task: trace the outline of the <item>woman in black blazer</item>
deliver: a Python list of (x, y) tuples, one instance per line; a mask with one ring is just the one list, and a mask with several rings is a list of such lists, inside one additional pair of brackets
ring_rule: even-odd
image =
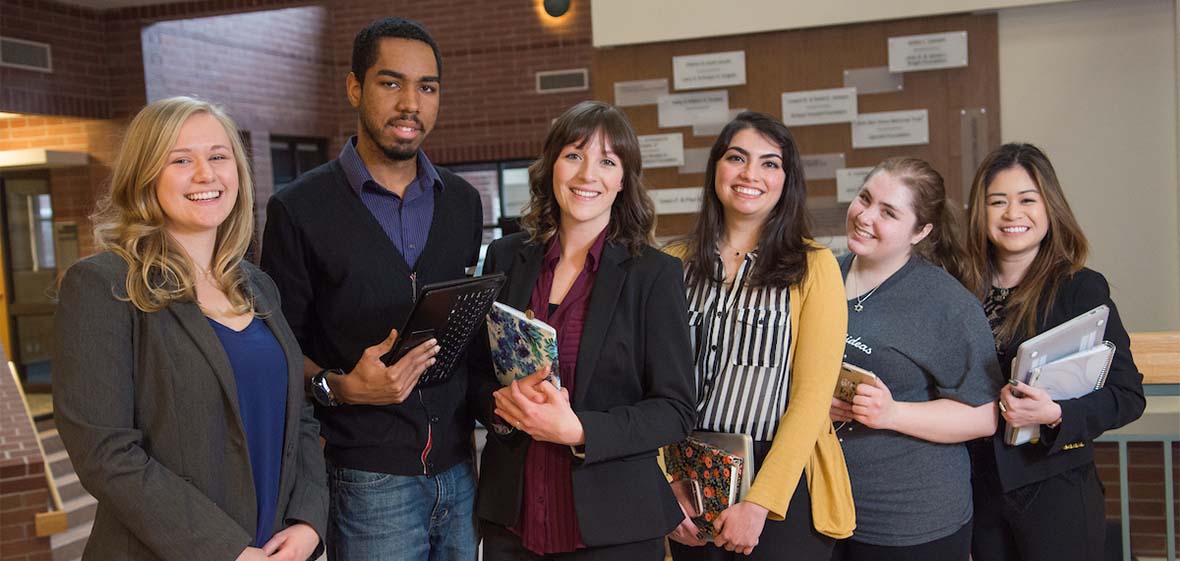
[(520, 310), (528, 309), (558, 329), (559, 361), (552, 374), (560, 379), (561, 390), (545, 379), (548, 369), (501, 388), (482, 346), (474, 373), (472, 404), (491, 431), (482, 458), (477, 504), (485, 561), (528, 559), (664, 559), (664, 538), (684, 517), (656, 460), (659, 447), (685, 438), (693, 424), (692, 358), (680, 261), (650, 247), (655, 211), (640, 181), (641, 163), (637, 139), (622, 111), (601, 102), (583, 102), (566, 111), (550, 128), (541, 158), (529, 168), (531, 199), (522, 221), (525, 231), (495, 241), (488, 250), (484, 270), (509, 274), (500, 300)]
[(113, 167), (110, 193), (95, 216), (95, 240), (104, 251), (72, 265), (62, 279), (55, 322), (54, 395), (56, 424), (82, 485), (98, 499), (97, 510), (83, 560), (307, 560), (317, 550), (326, 525), (327, 493), (317, 425), (303, 391), (302, 353), (281, 314), (276, 286), (266, 275), (242, 259), (253, 234), (253, 196), (246, 156), (235, 125), (220, 109), (202, 101), (181, 97), (157, 101), (144, 108), (131, 122)]
[[(1084, 267), (1088, 244), (1063, 194), (1051, 163), (1042, 151), (1029, 144), (1006, 144), (989, 155), (978, 169), (969, 198), (968, 265), (963, 282), (982, 300), (996, 339), (997, 354), (1007, 377), (1019, 343), (1103, 304), (1111, 308), (1104, 337), (1117, 347), (1105, 387), (1077, 399), (1055, 401), (1044, 391), (1021, 382), (1007, 385), (1000, 391), (999, 404), (1003, 420), (995, 436), (973, 447), (974, 525), (972, 554), (975, 561), (1012, 560), (1101, 560), (1105, 533), (1103, 489), (1094, 465), (1093, 440), (1105, 432), (1136, 420), (1146, 407), (1141, 378), (1129, 350), (1130, 343), (1103, 275)], [(1022, 427), (1040, 425), (1040, 441), (1015, 447), (1003, 443), (1007, 426)]]

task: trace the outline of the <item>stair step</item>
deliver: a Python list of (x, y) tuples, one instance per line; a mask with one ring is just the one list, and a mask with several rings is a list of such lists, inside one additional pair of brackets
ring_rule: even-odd
[(64, 532), (50, 536), (53, 561), (72, 561), (81, 557), (90, 534), (93, 522), (91, 521), (72, 528)]
[(62, 500), (67, 501), (88, 494), (81, 484), (76, 473), (71, 472), (59, 477), (55, 477), (55, 482)]
[(55, 429), (55, 424), (54, 420), (51, 416), (44, 419), (34, 421), (35, 427), (38, 432), (40, 432)]
[(67, 517), (71, 528), (92, 522), (94, 518), (97, 508), (97, 501), (94, 496), (86, 495), (63, 501), (63, 509), (67, 513)]
[(64, 445), (61, 440), (56, 428), (40, 432), (39, 436), (46, 454), (64, 450)]
[(73, 473), (74, 470), (67, 453), (64, 449), (52, 453), (46, 452), (45, 462), (50, 466), (52, 473), (55, 478), (61, 477), (69, 473)]

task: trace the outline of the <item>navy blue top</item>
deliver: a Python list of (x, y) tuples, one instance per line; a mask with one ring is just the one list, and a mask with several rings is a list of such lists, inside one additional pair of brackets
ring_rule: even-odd
[(231, 363), (235, 377), (239, 409), (246, 435), (257, 504), (257, 522), (253, 547), (260, 547), (271, 538), (277, 508), (280, 473), (281, 468), (288, 381), (288, 366), (284, 350), (264, 321), (256, 316), (246, 328), (239, 332), (209, 319)]
[(412, 270), (426, 243), (433, 218), (435, 189), (441, 190), (444, 185), (439, 175), (422, 150), (417, 151), (417, 176), (405, 189), (404, 198), (397, 195), (375, 181), (355, 148), (356, 137), (352, 136), (344, 145), (338, 157), (338, 161), (343, 169), (351, 187), (378, 222)]

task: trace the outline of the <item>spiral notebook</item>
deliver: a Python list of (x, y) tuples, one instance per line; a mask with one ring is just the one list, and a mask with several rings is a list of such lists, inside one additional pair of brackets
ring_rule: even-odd
[(1074, 399), (1088, 394), (1104, 386), (1115, 351), (1115, 346), (1107, 340), (1094, 347), (1034, 369), (1030, 377), (1030, 385), (1043, 389), (1055, 400)]
[[(1110, 308), (1101, 305), (1033, 338), (1021, 344), (1013, 361), (1012, 378), (1046, 390), (1053, 399), (1071, 399), (1083, 396), (1103, 386), (1114, 352), (1114, 345), (1103, 340)], [(1005, 435), (1005, 444), (1016, 445), (1039, 441), (1040, 425), (1017, 428), (1008, 426)]]

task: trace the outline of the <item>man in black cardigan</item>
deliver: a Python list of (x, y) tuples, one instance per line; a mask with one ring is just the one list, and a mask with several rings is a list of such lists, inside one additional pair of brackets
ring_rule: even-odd
[(482, 231), (482, 209), (477, 191), (463, 179), (431, 164), (419, 147), (434, 125), (438, 110), (441, 63), (436, 42), (420, 25), (397, 17), (374, 22), (357, 34), (347, 84), (348, 101), (358, 110), (358, 135), (348, 140), (337, 159), (310, 171), (270, 198), (261, 264), (281, 290), (283, 311), (303, 350), (305, 375), (322, 425), (332, 498), (327, 543), (329, 560), (475, 560), (476, 539), (473, 524), (474, 476), (471, 463), (472, 419), (466, 407), (467, 374), (462, 363), (447, 384), (417, 389), (417, 377), (434, 362), (438, 342), (426, 341), (389, 368), (380, 362), (412, 308), (415, 292), (425, 284), (462, 277), (477, 261)]

